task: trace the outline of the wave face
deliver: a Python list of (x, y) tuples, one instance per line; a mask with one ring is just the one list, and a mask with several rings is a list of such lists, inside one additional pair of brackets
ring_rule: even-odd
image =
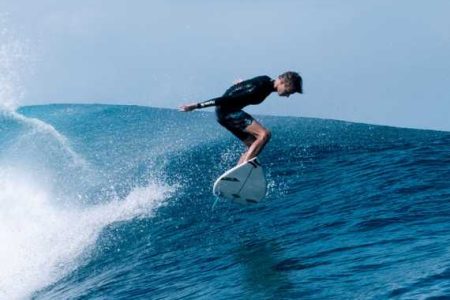
[(410, 298), (449, 295), (450, 263), (448, 252), (450, 245), (450, 133), (396, 128), (326, 120), (266, 116), (258, 118), (272, 131), (272, 139), (260, 157), (270, 183), (268, 196), (262, 204), (245, 207), (221, 200), (213, 210), (212, 184), (219, 175), (236, 163), (243, 148), (231, 135), (215, 123), (213, 114), (205, 112), (182, 113), (171, 110), (128, 106), (86, 105), (45, 105), (0, 112), (0, 270), (0, 299), (98, 299), (301, 299)]

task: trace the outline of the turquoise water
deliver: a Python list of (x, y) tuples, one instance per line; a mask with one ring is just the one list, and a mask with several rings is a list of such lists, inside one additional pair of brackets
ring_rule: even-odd
[(219, 175), (236, 163), (243, 149), (239, 142), (215, 122), (213, 114), (206, 112), (181, 113), (173, 110), (127, 106), (90, 105), (45, 105), (24, 107), (16, 111), (0, 111), (0, 267), (0, 299), (386, 299), (422, 299), (450, 295), (450, 151), (450, 133), (396, 128), (327, 120), (283, 117), (258, 117), (272, 132), (272, 139), (260, 157), (269, 181), (269, 191), (264, 203), (245, 207), (221, 200), (213, 210), (212, 184)]

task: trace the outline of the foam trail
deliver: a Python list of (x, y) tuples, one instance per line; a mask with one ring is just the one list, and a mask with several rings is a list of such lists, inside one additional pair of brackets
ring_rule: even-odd
[(39, 133), (48, 134), (54, 138), (62, 147), (66, 153), (70, 156), (73, 161), (75, 165), (84, 167), (87, 166), (87, 162), (71, 148), (68, 141), (66, 137), (57, 131), (53, 126), (38, 119), (34, 118), (30, 118), (18, 113), (15, 111), (3, 111), (2, 113), (5, 117), (13, 119), (22, 123), (30, 127), (34, 130)]
[(0, 15), (0, 114), (7, 118), (11, 118), (23, 123), (32, 128), (37, 132), (49, 134), (59, 143), (72, 159), (75, 164), (85, 166), (87, 162), (74, 151), (70, 147), (66, 137), (61, 134), (52, 126), (38, 119), (25, 117), (15, 111), (19, 106), (20, 99), (24, 96), (21, 81), (23, 73), (29, 73), (29, 64), (32, 64), (30, 52), (26, 44), (15, 38), (13, 33), (9, 31), (6, 25), (6, 21), (4, 16)]
[(115, 222), (130, 220), (134, 218), (151, 217), (156, 209), (161, 206), (172, 192), (172, 188), (156, 182), (143, 187), (135, 188), (124, 200), (114, 199), (107, 203), (88, 207), (56, 207), (52, 202), (53, 197), (52, 192), (53, 188), (40, 181), (38, 177), (30, 175), (28, 171), (16, 168), (0, 169), (0, 266), (0, 299), (28, 299), (34, 292), (55, 282), (84, 263), (101, 232), (105, 227)]

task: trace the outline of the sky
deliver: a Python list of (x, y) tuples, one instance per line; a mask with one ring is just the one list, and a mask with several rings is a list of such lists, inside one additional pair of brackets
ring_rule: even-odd
[[(247, 107), (246, 111), (252, 114), (311, 117), (396, 126), (450, 131), (450, 17), (450, 0), (395, 0), (229, 0), (225, 1), (189, 0), (116, 0), (40, 1), (0, 0), (0, 75), (13, 82), (14, 96), (21, 105), (56, 103), (88, 103), (133, 104), (176, 109), (181, 104), (203, 101), (219, 96), (236, 80), (268, 75), (273, 78), (288, 70), (300, 72), (304, 82), (304, 95), (294, 95), (288, 98), (278, 97), (275, 93), (260, 105)], [(0, 101), (8, 101), (5, 93), (0, 86)]]

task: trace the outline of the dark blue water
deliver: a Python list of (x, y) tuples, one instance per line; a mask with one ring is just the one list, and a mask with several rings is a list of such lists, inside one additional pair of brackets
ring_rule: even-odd
[(386, 299), (436, 299), (450, 294), (450, 133), (396, 128), (327, 120), (280, 117), (260, 117), (261, 122), (272, 130), (272, 139), (260, 157), (269, 181), (269, 192), (264, 203), (245, 207), (221, 200), (213, 211), (212, 183), (221, 173), (235, 164), (244, 148), (215, 122), (213, 114), (204, 112), (183, 113), (171, 110), (126, 106), (80, 105), (46, 105), (20, 108), (17, 112), (1, 112), (0, 117), (0, 280), (0, 299)]

